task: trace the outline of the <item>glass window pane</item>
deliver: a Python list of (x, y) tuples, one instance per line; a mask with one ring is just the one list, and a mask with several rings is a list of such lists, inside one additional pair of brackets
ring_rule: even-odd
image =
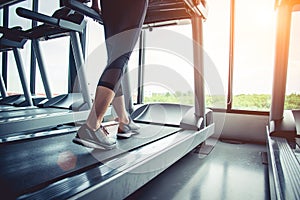
[[(3, 19), (3, 9), (0, 9), (0, 13), (1, 19)], [(0, 26), (3, 26), (3, 21), (4, 20), (0, 20)]]
[[(61, 37), (63, 38), (58, 38), (50, 40), (40, 42), (41, 50), (42, 56), (43, 54), (43, 59), (46, 70), (49, 79), (49, 83), (53, 94), (55, 97), (56, 95), (68, 93), (68, 77), (69, 55), (69, 37)], [(44, 94), (44, 90), (42, 81), (40, 75), (39, 71), (37, 70), (36, 94)]]
[(30, 28), (31, 26), (31, 20), (29, 20), (25, 18), (18, 16), (16, 12), (16, 9), (19, 7), (25, 8), (31, 10), (32, 8), (32, 0), (27, 0), (29, 1), (23, 1), (20, 3), (14, 4), (10, 6), (9, 7), (9, 27), (20, 26), (25, 30)]
[(204, 59), (205, 67), (206, 75), (205, 73), (206, 81), (206, 106), (210, 107), (219, 108), (226, 108), (227, 93), (229, 60), (230, 17), (230, 0), (225, 0), (221, 1), (217, 0), (208, 0), (208, 16), (207, 20), (203, 24), (203, 31), (204, 35), (203, 38), (205, 54), (206, 55)]
[(103, 26), (99, 24), (91, 19), (87, 18), (87, 22), (86, 37), (87, 38), (86, 45), (86, 56), (85, 60), (86, 74), (88, 83), (89, 91), (91, 95), (92, 99), (94, 99), (96, 88), (100, 77), (102, 73), (102, 72), (106, 66), (107, 60), (107, 56), (105, 43), (104, 32)]
[[(21, 85), (19, 76), (15, 60), (15, 58), (12, 51), (8, 51), (8, 79), (7, 88), (8, 94), (13, 94), (17, 93), (19, 94), (23, 93), (22, 87)], [(29, 9), (31, 9), (31, 5), (32, 1), (30, 0), (29, 1), (25, 1), (17, 4), (15, 4), (9, 7), (9, 25), (7, 25), (11, 28), (12, 27), (19, 26), (24, 30), (25, 30), (31, 27), (31, 21), (27, 19), (18, 16), (15, 11), (17, 7), (21, 7)], [(23, 49), (20, 49), (20, 54), (22, 62), (24, 66), (26, 75), (28, 82), (28, 86), (29, 88), (29, 84), (30, 62), (30, 41), (26, 42)]]
[(300, 29), (298, 24), (300, 23), (300, 12), (298, 11), (292, 13), (292, 19), (291, 28), (290, 41), (289, 58), (288, 62), (287, 79), (286, 93), (285, 104), (285, 109), (300, 109), (300, 78), (299, 80), (300, 72), (300, 40), (299, 36), (300, 32)]
[[(147, 32), (147, 36), (146, 67), (145, 78), (150, 79), (145, 88), (145, 102), (155, 102), (159, 101), (194, 105), (194, 85), (192, 28), (190, 23), (185, 25), (167, 27), (160, 29), (154, 29), (153, 32)], [(213, 0), (209, 2), (209, 13), (208, 18), (203, 24), (203, 32), (205, 76), (205, 83), (206, 105), (209, 107), (226, 108), (225, 96), (227, 88), (228, 76), (229, 32), (229, 20), (230, 13), (229, 8), (230, 4), (230, 0), (222, 1)], [(170, 43), (170, 47), (164, 46), (161, 48), (159, 45), (148, 48), (149, 44), (155, 43), (154, 40), (160, 41), (160, 43)], [(156, 71), (166, 71), (161, 76), (162, 81), (152, 82), (151, 77), (159, 78), (159, 72), (153, 73)], [(182, 48), (177, 53), (176, 48)]]
[[(41, 51), (44, 61), (45, 66), (49, 79), (49, 83), (52, 90), (53, 95), (63, 94), (68, 92), (68, 78), (69, 56), (69, 44), (70, 42), (69, 37), (63, 37), (44, 41), (40, 41)], [(59, 0), (53, 1), (39, 1), (39, 12), (51, 16), (59, 7)], [(36, 89), (36, 93), (44, 94), (44, 90), (41, 78), (38, 72), (36, 77), (37, 77), (36, 83), (37, 85)]]
[(191, 24), (186, 25), (172, 26), (161, 28), (154, 28), (153, 31), (146, 30), (146, 45), (145, 68), (144, 97), (144, 102), (161, 102), (176, 103), (192, 105), (194, 101), (193, 92), (193, 77), (192, 38)]
[(275, 41), (275, 30), (276, 14), (274, 8), (274, 0), (267, 0), (263, 1), (259, 0), (248, 1), (244, 0), (236, 0), (235, 11), (235, 26), (234, 61), (233, 84), (233, 100), (232, 108), (259, 111), (268, 111), (270, 107), (271, 99), (273, 73)]

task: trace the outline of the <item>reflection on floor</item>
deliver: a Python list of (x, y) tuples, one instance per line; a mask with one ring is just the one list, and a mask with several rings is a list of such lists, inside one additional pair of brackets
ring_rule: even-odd
[(204, 158), (198, 154), (190, 153), (143, 187), (127, 198), (127, 200), (140, 199), (146, 200), (147, 199), (174, 199), (183, 200), (187, 199), (216, 200), (223, 200), (227, 199), (234, 200), (258, 200), (269, 199), (269, 195), (267, 173), (267, 165), (262, 164), (261, 152), (266, 152), (266, 148), (264, 145), (250, 144), (231, 144), (218, 141), (215, 147), (209, 155)]

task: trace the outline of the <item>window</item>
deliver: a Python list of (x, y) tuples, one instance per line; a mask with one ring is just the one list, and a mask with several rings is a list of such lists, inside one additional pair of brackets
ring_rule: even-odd
[(206, 74), (205, 75), (207, 84), (206, 85), (206, 106), (214, 108), (219, 108), (226, 109), (227, 92), (228, 78), (229, 56), (229, 49), (230, 27), (230, 0), (225, 0), (221, 1), (217, 0), (208, 1), (208, 16), (207, 20), (203, 24), (203, 31), (204, 35), (203, 38), (205, 54), (204, 61)]
[(161, 28), (155, 28), (151, 31), (147, 30), (146, 33), (145, 78), (144, 83), (144, 102), (161, 102), (176, 103), (192, 105), (194, 101), (193, 91), (194, 89), (193, 75), (192, 40), (192, 35), (191, 24), (186, 25), (172, 26)]
[[(7, 88), (8, 94), (23, 93), (23, 92), (16, 64), (15, 58), (12, 51), (8, 51), (8, 74), (7, 79), (8, 77)], [(13, 5), (9, 7), (9, 28), (17, 26), (21, 26), (25, 30), (31, 27), (31, 21), (18, 16), (15, 11), (17, 7), (23, 7), (29, 9), (31, 9), (31, 5), (32, 1), (25, 1), (20, 3)], [(28, 83), (29, 85), (30, 57), (30, 42), (26, 42), (23, 49), (20, 49), (20, 51), (21, 59), (25, 69), (27, 78), (28, 79)]]
[[(152, 32), (147, 31), (146, 40), (146, 49), (145, 87), (144, 92), (145, 102), (165, 102), (178, 103), (190, 105), (194, 105), (194, 82), (193, 59), (192, 25), (189, 23), (185, 25), (173, 26), (161, 28), (154, 28)], [(205, 87), (206, 103), (207, 107), (222, 108), (226, 108), (226, 92), (228, 80), (229, 30), (230, 14), (229, 8), (230, 4), (230, 0), (222, 1), (213, 0), (208, 2), (209, 10), (208, 19), (203, 23), (204, 55), (205, 75), (206, 89)], [(170, 45), (162, 46), (158, 42), (155, 47), (155, 40), (165, 43)]]
[[(40, 41), (41, 50), (44, 60), (46, 71), (49, 78), (49, 83), (52, 90), (53, 95), (63, 94), (64, 93), (68, 93), (68, 74), (69, 58), (69, 54), (70, 42), (69, 37), (63, 37), (59, 38), (46, 41)], [(39, 12), (51, 16), (59, 7), (59, 0), (54, 1), (40, 1), (38, 6)], [(44, 93), (44, 90), (41, 78), (37, 69), (36, 84), (37, 84), (36, 93)]]
[(275, 41), (275, 28), (276, 14), (274, 8), (274, 0), (267, 0), (263, 1), (259, 0), (248, 1), (244, 0), (235, 0), (235, 24), (234, 41), (233, 88), (232, 109), (262, 111), (268, 111), (270, 107), (271, 99), (273, 73)]
[[(3, 9), (0, 9), (0, 13), (1, 19), (3, 19)], [(0, 26), (3, 26), (3, 21), (4, 20), (0, 20)]]
[[(67, 91), (68, 81), (69, 49), (69, 38), (67, 37), (41, 42), (41, 49), (47, 73), (48, 73), (50, 85), (54, 95), (68, 92)], [(23, 30), (31, 29), (31, 20), (18, 16), (15, 11), (17, 7), (22, 7), (31, 10), (33, 1), (29, 0), (13, 5), (9, 7), (9, 27), (21, 26)], [(8, 93), (23, 93), (14, 57), (13, 52), (8, 52)], [(25, 43), (24, 48), (20, 50), (21, 56), (24, 66), (29, 85), (30, 70), (31, 48), (31, 42), (30, 40)], [(39, 12), (47, 15), (51, 15), (55, 10), (59, 8), (59, 0), (55, 1), (39, 1)], [(39, 74), (38, 68), (37, 67), (36, 86), (36, 94), (45, 94), (41, 78)]]
[(103, 26), (99, 24), (91, 19), (88, 18), (86, 37), (87, 39), (86, 48), (86, 60), (85, 58), (86, 75), (88, 83), (89, 91), (91, 95), (91, 98), (94, 99), (97, 83), (98, 85), (99, 78), (101, 75), (107, 63), (107, 56), (105, 43), (104, 32)]
[(292, 13), (291, 29), (290, 38), (289, 61), (288, 59), (287, 78), (286, 93), (285, 102), (285, 109), (299, 109), (300, 107), (300, 78), (299, 80), (300, 72), (300, 38), (298, 37), (300, 33), (300, 29), (298, 25), (300, 22), (300, 12), (298, 11)]

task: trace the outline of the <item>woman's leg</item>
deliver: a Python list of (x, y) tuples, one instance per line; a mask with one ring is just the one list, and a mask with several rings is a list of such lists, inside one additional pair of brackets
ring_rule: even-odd
[[(106, 87), (98, 86), (96, 92), (96, 98), (97, 102), (94, 101), (93, 105), (86, 122), (77, 132), (76, 136), (73, 140), (74, 143), (82, 145), (88, 147), (100, 149), (111, 149), (116, 147), (116, 139), (112, 137), (108, 137), (109, 134), (105, 128), (101, 126), (101, 124), (104, 115), (114, 96), (114, 92)], [(100, 94), (103, 95), (103, 98), (99, 97)]]
[(120, 96), (117, 96), (113, 99), (112, 104), (115, 111), (118, 117), (118, 121), (122, 123), (127, 124), (130, 122), (128, 116), (127, 112), (125, 108), (125, 104), (124, 95)]
[(115, 92), (118, 90), (125, 66), (136, 43), (145, 17), (148, 3), (148, 0), (101, 0), (102, 15), (104, 20), (104, 25), (106, 42), (108, 57), (108, 64), (101, 76), (97, 86), (95, 99), (91, 111), (87, 120), (86, 124), (79, 129), (76, 136), (73, 141), (82, 145), (97, 148), (103, 147), (107, 149), (113, 148), (116, 146), (115, 141), (108, 137), (108, 133), (101, 125), (105, 112), (115, 96)]
[(113, 91), (110, 89), (102, 86), (98, 86), (96, 90), (96, 95), (95, 100), (93, 104), (92, 108), (90, 112), (86, 124), (87, 122), (87, 126), (93, 130), (98, 130), (103, 120), (104, 115), (108, 107), (111, 103), (115, 95)]
[(112, 104), (115, 111), (118, 117), (119, 126), (117, 136), (121, 138), (130, 138), (132, 134), (136, 134), (140, 133), (138, 131), (140, 128), (140, 126), (134, 123), (130, 117), (128, 117), (128, 114), (125, 108), (125, 104), (124, 95), (120, 96), (116, 96), (113, 101)]
[[(88, 125), (95, 127), (97, 127), (101, 124), (104, 115), (109, 105), (110, 100), (115, 106), (118, 101), (117, 112), (120, 119), (125, 122), (128, 122), (128, 118), (125, 107), (124, 98), (119, 88), (121, 84), (121, 80), (124, 70), (135, 45), (138, 39), (146, 13), (148, 2), (148, 0), (101, 0), (102, 15), (104, 20), (105, 35), (108, 58), (108, 64), (101, 76), (99, 80), (94, 103), (94, 110), (88, 120)], [(118, 94), (115, 103), (112, 101), (116, 92)], [(110, 93), (109, 97), (105, 96)], [(105, 92), (103, 87), (107, 89)]]

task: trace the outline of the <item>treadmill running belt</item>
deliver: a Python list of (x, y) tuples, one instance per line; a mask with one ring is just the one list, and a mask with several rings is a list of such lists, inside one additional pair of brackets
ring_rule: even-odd
[(172, 134), (180, 130), (180, 128), (161, 126), (157, 125), (141, 124), (140, 134), (132, 136), (131, 138), (127, 139), (118, 140), (117, 148), (108, 151), (100, 150), (95, 150), (71, 143), (76, 133), (74, 132), (69, 134), (35, 140), (2, 144), (0, 146), (1, 149), (0, 154), (0, 190), (1, 194), (6, 194), (5, 197), (14, 199), (23, 194), (33, 192), (61, 179), (81, 173), (86, 170), (99, 165), (104, 161), (131, 150)]

